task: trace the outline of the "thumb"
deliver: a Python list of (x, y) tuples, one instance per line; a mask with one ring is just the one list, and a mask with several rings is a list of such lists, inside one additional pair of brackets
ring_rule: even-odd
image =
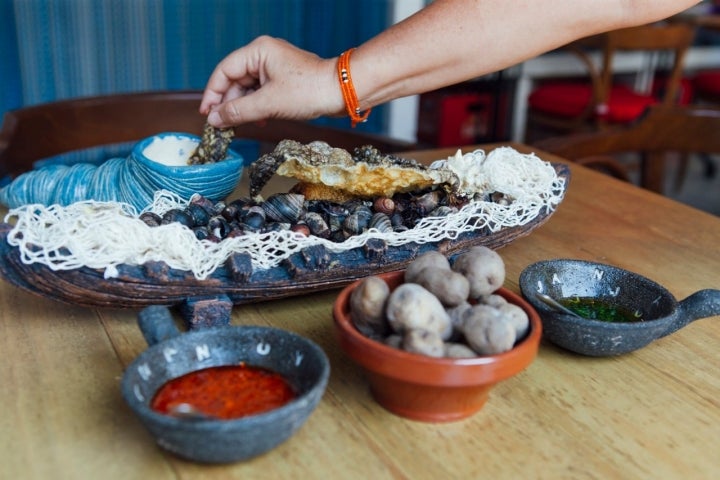
[(263, 107), (262, 95), (259, 95), (259, 91), (249, 94), (223, 103), (214, 107), (209, 114), (207, 121), (213, 126), (219, 128), (224, 128), (267, 119), (269, 115), (267, 109)]

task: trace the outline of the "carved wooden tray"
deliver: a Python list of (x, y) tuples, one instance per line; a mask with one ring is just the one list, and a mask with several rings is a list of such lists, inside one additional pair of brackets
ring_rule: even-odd
[[(84, 267), (72, 270), (54, 271), (42, 264), (24, 264), (20, 259), (19, 250), (7, 244), (7, 235), (12, 226), (0, 222), (0, 274), (9, 282), (32, 293), (71, 304), (92, 307), (133, 308), (154, 305), (183, 306), (192, 309), (205, 302), (229, 305), (263, 301), (341, 287), (357, 279), (370, 275), (402, 269), (418, 255), (430, 250), (438, 250), (450, 257), (477, 245), (498, 249), (528, 234), (548, 220), (553, 212), (544, 211), (526, 225), (505, 228), (493, 233), (482, 230), (463, 234), (456, 239), (424, 244), (408, 243), (400, 247), (388, 247), (381, 241), (370, 241), (366, 246), (340, 253), (333, 253), (320, 246), (312, 247), (295, 254), (276, 267), (264, 270), (252, 271), (248, 254), (236, 254), (204, 281), (196, 279), (192, 273), (170, 268), (164, 262), (153, 262), (140, 265), (119, 265), (117, 278), (105, 279), (102, 270)], [(570, 171), (566, 165), (553, 164), (559, 176), (565, 179), (565, 190), (569, 182)]]

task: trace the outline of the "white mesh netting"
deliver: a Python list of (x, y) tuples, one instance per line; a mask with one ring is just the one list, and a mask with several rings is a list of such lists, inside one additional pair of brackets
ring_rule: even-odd
[[(493, 150), (488, 156), (481, 150), (453, 157), (436, 163), (435, 167), (450, 167), (458, 173), (465, 188), (487, 193), (500, 192), (513, 201), (507, 205), (486, 201), (473, 201), (455, 213), (441, 217), (425, 217), (412, 229), (401, 232), (382, 232), (372, 229), (339, 243), (290, 231), (276, 231), (264, 233), (250, 233), (216, 242), (197, 240), (192, 230), (177, 223), (150, 227), (141, 220), (133, 207), (122, 203), (86, 201), (65, 206), (53, 205), (48, 207), (35, 204), (12, 209), (5, 217), (5, 222), (16, 222), (7, 237), (9, 244), (18, 248), (23, 262), (44, 264), (54, 271), (84, 267), (103, 269), (106, 279), (117, 276), (117, 265), (139, 265), (149, 261), (164, 261), (172, 268), (192, 272), (197, 279), (203, 280), (213, 273), (234, 252), (250, 253), (254, 269), (267, 269), (279, 265), (282, 260), (309, 246), (321, 244), (330, 252), (340, 252), (363, 246), (370, 238), (380, 238), (393, 248), (413, 241), (420, 244), (454, 239), (463, 233), (485, 229), (496, 232), (503, 228), (524, 225), (539, 215), (544, 210), (551, 211), (561, 202), (564, 191), (564, 179), (559, 177), (552, 166), (532, 154), (522, 154), (506, 146)], [(165, 191), (160, 191), (148, 209), (160, 214), (172, 208), (182, 208), (187, 202)]]

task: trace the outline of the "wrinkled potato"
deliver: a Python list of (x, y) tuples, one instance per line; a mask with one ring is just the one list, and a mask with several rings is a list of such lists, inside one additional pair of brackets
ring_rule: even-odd
[(361, 281), (357, 288), (354, 289), (350, 297), (350, 313), (351, 319), (356, 328), (363, 334), (372, 338), (377, 337), (384, 337), (389, 332), (389, 325), (385, 315), (385, 306), (390, 294), (390, 290), (386, 282), (378, 277), (373, 276), (365, 278)]
[(452, 324), (454, 328), (459, 329), (462, 327), (463, 318), (467, 310), (473, 307), (469, 302), (465, 301), (464, 302), (456, 306), (450, 308), (446, 308), (446, 311), (450, 318)]
[(421, 329), (414, 329), (405, 332), (402, 342), (402, 349), (409, 352), (434, 357), (443, 357), (445, 354), (445, 345), (442, 339), (437, 332)]
[(415, 283), (422, 286), (438, 298), (445, 307), (453, 307), (459, 305), (467, 300), (470, 290), (470, 286), (466, 277), (459, 273), (442, 267), (432, 266), (428, 266), (419, 271), (415, 277)]
[(419, 256), (408, 265), (404, 275), (404, 281), (407, 283), (417, 283), (417, 275), (425, 268), (431, 266), (442, 268), (449, 270), (451, 269), (449, 261), (444, 255), (437, 251), (429, 251)]
[(403, 338), (401, 335), (397, 334), (391, 334), (384, 339), (384, 343), (389, 346), (395, 348), (400, 349), (402, 348), (402, 344)]
[(391, 328), (397, 333), (403, 334), (409, 330), (422, 329), (435, 332), (443, 339), (449, 338), (452, 332), (452, 325), (449, 317), (440, 301), (434, 295), (418, 284), (406, 283), (397, 287), (389, 296), (386, 307), (386, 316)]
[(508, 320), (513, 326), (515, 330), (517, 339), (523, 338), (527, 333), (529, 329), (529, 319), (527, 314), (520, 306), (510, 303), (506, 303), (498, 307), (498, 309)]
[(492, 294), (486, 295), (481, 297), (477, 299), (479, 304), (480, 303), (487, 305), (498, 308), (503, 305), (508, 304), (508, 302), (505, 298), (498, 294)]
[(476, 246), (457, 256), (452, 265), (453, 270), (462, 274), (468, 279), (470, 286), (470, 298), (477, 298), (492, 294), (503, 285), (505, 278), (505, 266), (503, 261), (499, 254), (488, 247), (482, 246)]
[(466, 340), (469, 346), (476, 352), (481, 355), (492, 355), (504, 352), (512, 349), (516, 339), (515, 330), (513, 326), (498, 309), (485, 305), (476, 305), (464, 315), (462, 329)]
[(449, 342), (445, 344), (445, 357), (452, 358), (470, 358), (478, 356), (478, 354), (468, 346), (462, 343)]
[(457, 256), (452, 263), (442, 254), (436, 251), (427, 252), (410, 263), (404, 275), (404, 282), (392, 292), (380, 277), (367, 277), (350, 296), (351, 318), (357, 329), (367, 336), (394, 348), (432, 357), (463, 358), (498, 354), (512, 349), (518, 339), (526, 336), (529, 329), (529, 319), (524, 310), (495, 292), (503, 285), (505, 278), (505, 266), (503, 260), (494, 250), (478, 245)]

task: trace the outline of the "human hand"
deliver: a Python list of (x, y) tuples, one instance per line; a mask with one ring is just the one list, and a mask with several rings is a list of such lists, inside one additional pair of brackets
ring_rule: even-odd
[(307, 120), (325, 115), (334, 116), (344, 114), (344, 103), (338, 83), (334, 59), (324, 59), (294, 46), (283, 40), (263, 36), (231, 53), (219, 63), (209, 78), (200, 106), (200, 112), (208, 116), (208, 122), (216, 127), (225, 127), (272, 118)]

